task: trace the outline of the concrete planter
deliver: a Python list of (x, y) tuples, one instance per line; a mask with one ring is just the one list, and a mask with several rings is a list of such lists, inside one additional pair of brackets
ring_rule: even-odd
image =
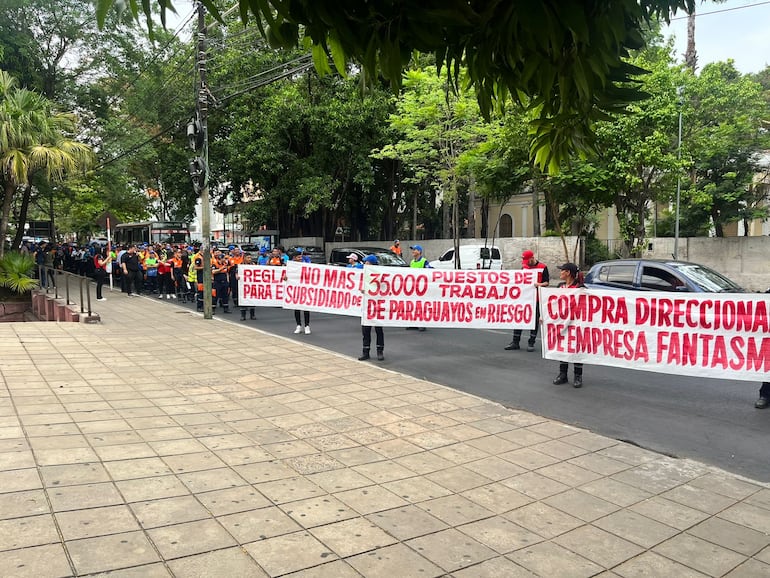
[(25, 299), (24, 301), (20, 300), (0, 301), (0, 322), (22, 322), (28, 319), (32, 312), (32, 306), (31, 299)]

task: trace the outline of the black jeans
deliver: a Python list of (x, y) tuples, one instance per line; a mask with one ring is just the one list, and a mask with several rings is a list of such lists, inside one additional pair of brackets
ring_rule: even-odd
[[(368, 326), (362, 325), (363, 347), (364, 350), (369, 350), (371, 346), (371, 342), (372, 326)], [(374, 327), (376, 335), (376, 346), (378, 351), (384, 351), (384, 335), (383, 328), (379, 326)]]
[(94, 272), (94, 278), (96, 282), (96, 299), (102, 299), (102, 289), (106, 279), (107, 275), (105, 269), (96, 269)]
[(310, 311), (305, 311), (295, 310), (294, 312), (296, 324), (301, 325), (302, 314), (304, 313), (304, 322), (305, 326), (309, 326), (310, 322)]
[[(540, 317), (539, 308), (539, 303), (536, 303), (535, 312), (535, 324), (534, 329), (530, 330), (529, 335), (529, 344), (534, 345), (536, 338), (538, 334)], [(523, 330), (519, 329), (513, 330), (513, 343), (519, 344), (522, 336)]]

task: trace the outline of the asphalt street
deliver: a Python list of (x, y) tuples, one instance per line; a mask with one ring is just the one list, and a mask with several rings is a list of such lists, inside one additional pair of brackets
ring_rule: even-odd
[[(753, 407), (760, 384), (752, 382), (694, 378), (626, 369), (585, 365), (583, 389), (574, 389), (570, 385), (554, 386), (551, 382), (558, 371), (558, 362), (542, 359), (539, 338), (535, 353), (503, 350), (510, 339), (510, 332), (467, 329), (429, 329), (423, 332), (385, 327), (385, 362), (379, 362), (383, 367), (452, 387), (508, 406), (529, 411), (670, 456), (695, 459), (761, 481), (770, 482), (770, 410), (762, 411)], [(311, 313), (312, 335), (294, 335), (294, 311), (257, 307), (257, 321), (241, 322), (238, 310), (228, 315), (218, 313), (214, 316), (350, 356), (352, 362), (361, 352), (360, 320), (352, 317)], [(255, 354), (259, 356), (259, 342), (255, 339)]]

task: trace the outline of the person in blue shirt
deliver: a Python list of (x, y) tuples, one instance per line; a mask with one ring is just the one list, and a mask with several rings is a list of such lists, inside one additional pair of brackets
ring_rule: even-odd
[(352, 253), (347, 256), (348, 263), (347, 267), (354, 268), (363, 268), (363, 263), (360, 262), (357, 254)]
[[(366, 325), (362, 325), (363, 351), (358, 360), (362, 361), (370, 359), (370, 354), (372, 331), (372, 326)], [(382, 326), (375, 326), (376, 342), (377, 360), (384, 361), (384, 334)], [(368, 255), (363, 260), (363, 264), (359, 263), (357, 268), (372, 265), (378, 265), (378, 261), (376, 255)], [(357, 262), (357, 255), (351, 254), (348, 258), (356, 257), (355, 261)], [(354, 267), (356, 265), (348, 265)]]

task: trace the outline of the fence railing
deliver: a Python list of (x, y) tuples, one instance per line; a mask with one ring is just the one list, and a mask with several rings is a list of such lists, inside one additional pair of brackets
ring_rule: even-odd
[[(55, 299), (65, 298), (66, 305), (79, 305), (81, 314), (87, 313), (88, 317), (91, 317), (92, 313), (90, 283), (90, 278), (51, 267), (38, 266), (38, 277), (41, 289), (48, 295), (52, 294)], [(79, 298), (79, 302), (73, 299), (76, 294)]]

